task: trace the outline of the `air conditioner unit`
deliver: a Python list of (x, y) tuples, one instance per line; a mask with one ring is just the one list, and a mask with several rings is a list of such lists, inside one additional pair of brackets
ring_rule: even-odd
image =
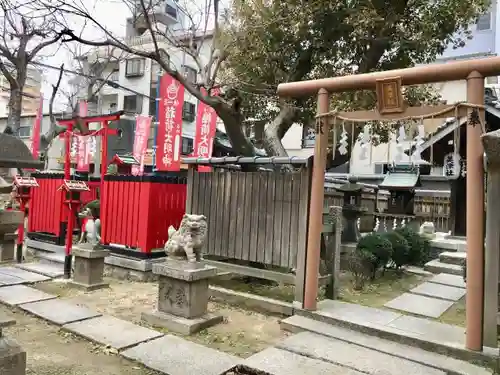
[[(181, 11), (176, 0), (145, 0), (144, 2), (147, 9), (148, 16), (156, 22), (167, 26), (171, 26), (180, 22)], [(144, 32), (147, 28), (147, 24), (144, 15), (144, 11), (140, 0), (135, 0), (135, 20), (134, 25), (137, 31), (140, 33)]]

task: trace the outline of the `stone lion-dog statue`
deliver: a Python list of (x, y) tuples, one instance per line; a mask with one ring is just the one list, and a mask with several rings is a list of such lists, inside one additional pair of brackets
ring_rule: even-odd
[(164, 249), (168, 257), (174, 258), (180, 260), (186, 260), (191, 263), (203, 260), (201, 252), (206, 237), (207, 227), (206, 217), (204, 215), (186, 214), (183, 217), (179, 227), (177, 230), (172, 225), (168, 229), (168, 240), (165, 244)]

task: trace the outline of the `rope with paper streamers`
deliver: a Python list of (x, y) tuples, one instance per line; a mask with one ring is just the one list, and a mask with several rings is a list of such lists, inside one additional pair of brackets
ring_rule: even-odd
[[(401, 114), (402, 116), (398, 118), (398, 114), (384, 115), (379, 114), (377, 111), (357, 111), (347, 112), (334, 110), (326, 113), (316, 115), (316, 118), (331, 117), (342, 121), (355, 122), (380, 121), (396, 121), (419, 120), (428, 119), (442, 116), (453, 112), (463, 108), (481, 109), (485, 109), (485, 105), (479, 105), (462, 102), (451, 105), (432, 106), (412, 107), (408, 107), (406, 112), (411, 111), (416, 113), (416, 115), (407, 115)], [(422, 109), (429, 109), (432, 108), (442, 108), (433, 112), (421, 113), (417, 113)], [(353, 117), (360, 114), (366, 115), (370, 117)], [(354, 116), (348, 115), (353, 114)]]

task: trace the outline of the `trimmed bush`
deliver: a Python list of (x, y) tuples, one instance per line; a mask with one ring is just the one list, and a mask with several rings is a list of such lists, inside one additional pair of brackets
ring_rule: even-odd
[(392, 252), (391, 259), (397, 269), (399, 269), (403, 266), (409, 264), (410, 256), (410, 247), (407, 240), (399, 233), (395, 231), (384, 233), (384, 237), (391, 243), (392, 247)]
[(371, 279), (375, 278), (377, 270), (381, 268), (385, 268), (391, 258), (392, 252), (392, 246), (390, 241), (383, 236), (377, 233), (371, 233), (361, 238), (358, 243), (356, 250), (359, 252), (365, 252), (371, 254), (370, 260), (371, 264)]
[(417, 232), (408, 227), (405, 227), (396, 229), (396, 232), (405, 238), (409, 246), (408, 265), (422, 266), (430, 260), (430, 243), (428, 239), (421, 235)]
[(363, 250), (355, 249), (348, 257), (347, 262), (347, 266), (353, 277), (352, 284), (353, 282), (353, 289), (358, 291), (363, 289), (365, 284), (366, 280), (370, 279), (372, 272), (372, 266), (375, 261), (375, 256), (371, 253), (367, 251)]

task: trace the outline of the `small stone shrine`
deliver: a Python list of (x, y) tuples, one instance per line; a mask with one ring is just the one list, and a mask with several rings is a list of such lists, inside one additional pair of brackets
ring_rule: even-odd
[(169, 238), (164, 248), (167, 254), (167, 260), (163, 263), (153, 264), (153, 273), (159, 276), (158, 308), (150, 313), (143, 313), (142, 319), (152, 325), (164, 327), (172, 331), (184, 334), (192, 334), (222, 321), (222, 316), (218, 316), (207, 313), (207, 309), (209, 294), (209, 279), (217, 274), (216, 268), (202, 263), (201, 250), (205, 240), (207, 225), (205, 216), (199, 215), (185, 214), (178, 230), (171, 226), (168, 231)]
[[(34, 159), (27, 146), (20, 139), (10, 135), (0, 133), (0, 168), (31, 168), (36, 169), (43, 168), (43, 163)], [(1, 329), (15, 324), (15, 321), (4, 317), (0, 313), (0, 375), (22, 375), (26, 374), (26, 352), (13, 341), (6, 338)], [(10, 210), (6, 210), (5, 204), (0, 207), (0, 237), (2, 240), (2, 253), (11, 247), (13, 252), (16, 236), (10, 236), (24, 220), (24, 213), (19, 211)], [(0, 193), (4, 201), (8, 195), (12, 199), (12, 195), (13, 185), (7, 184), (3, 178), (0, 182)]]
[(358, 179), (355, 177), (351, 176), (348, 182), (336, 188), (336, 190), (342, 192), (344, 196), (343, 200), (342, 213), (344, 220), (341, 239), (342, 243), (350, 243), (357, 242), (360, 237), (358, 226), (358, 219), (366, 212), (366, 208), (361, 207), (363, 185), (357, 183)]
[(379, 189), (384, 190), (388, 190), (390, 193), (388, 204), (387, 213), (393, 214), (410, 215), (414, 215), (414, 206), (415, 188), (421, 186), (419, 169), (418, 165), (412, 164), (395, 164), (389, 167), (387, 175), (379, 186)]
[[(414, 206), (415, 188), (421, 186), (419, 166), (415, 164), (405, 164), (401, 163), (390, 166), (385, 178), (379, 186), (379, 190), (385, 190), (389, 191), (390, 195), (388, 199), (388, 206), (386, 211), (377, 214), (377, 218), (376, 231), (381, 232), (385, 232), (392, 229), (393, 230), (400, 227), (416, 225), (414, 210)], [(419, 228), (412, 228), (418, 231)]]

